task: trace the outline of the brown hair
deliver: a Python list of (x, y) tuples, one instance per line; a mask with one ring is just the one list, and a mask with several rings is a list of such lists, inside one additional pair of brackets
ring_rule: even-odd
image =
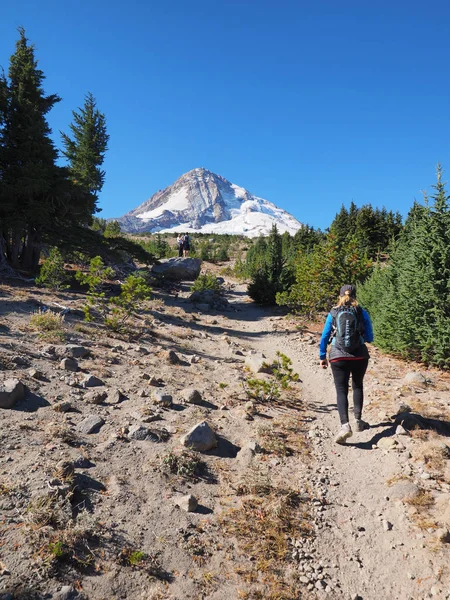
[(350, 291), (346, 289), (343, 296), (339, 296), (338, 300), (337, 307), (340, 307), (345, 305), (354, 307), (358, 306), (358, 302), (355, 297), (350, 295)]

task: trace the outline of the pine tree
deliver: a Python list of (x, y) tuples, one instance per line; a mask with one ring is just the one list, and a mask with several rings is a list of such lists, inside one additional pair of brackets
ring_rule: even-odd
[(39, 261), (41, 240), (44, 231), (60, 208), (64, 198), (66, 173), (63, 168), (56, 166), (57, 152), (50, 137), (51, 132), (45, 116), (60, 99), (56, 94), (46, 96), (43, 89), (44, 73), (38, 68), (34, 52), (34, 46), (29, 44), (24, 29), (20, 28), (15, 52), (11, 57), (7, 80), (3, 77), (0, 87), (0, 110), (2, 114), (0, 126), (0, 156), (2, 223), (3, 248), (12, 266), (35, 269)]
[[(450, 220), (449, 199), (442, 181), (442, 168), (438, 166), (435, 192), (425, 206), (414, 205), (408, 216), (404, 230), (392, 254), (390, 262), (386, 267), (377, 269), (361, 291), (361, 297), (368, 300), (368, 306), (374, 321), (375, 339), (380, 347), (409, 359), (420, 360), (444, 368), (450, 368)], [(378, 283), (378, 294), (375, 299), (374, 289)]]
[(79, 189), (79, 193), (73, 207), (74, 216), (77, 222), (88, 224), (92, 223), (92, 215), (98, 211), (97, 203), (99, 194), (104, 184), (105, 172), (101, 168), (108, 145), (109, 137), (107, 133), (105, 115), (98, 110), (96, 101), (92, 93), (87, 93), (83, 107), (77, 111), (73, 111), (73, 123), (69, 126), (73, 137), (61, 132), (64, 149), (62, 153), (68, 159), (70, 177)]

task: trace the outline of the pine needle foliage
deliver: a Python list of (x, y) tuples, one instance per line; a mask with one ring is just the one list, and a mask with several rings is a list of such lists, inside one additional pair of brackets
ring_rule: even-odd
[(450, 368), (450, 215), (449, 198), (442, 180), (442, 167), (437, 165), (437, 183), (433, 186), (434, 192), (429, 200), (426, 196), (424, 206), (415, 204), (407, 219), (404, 232), (395, 247), (388, 265), (377, 267), (371, 277), (359, 291), (359, 297), (372, 316), (376, 342), (383, 349), (407, 359), (417, 360), (445, 369)]

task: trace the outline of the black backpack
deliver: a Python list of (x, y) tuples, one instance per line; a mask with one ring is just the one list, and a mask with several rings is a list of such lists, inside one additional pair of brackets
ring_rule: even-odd
[(336, 348), (347, 353), (352, 354), (361, 346), (361, 336), (364, 331), (362, 309), (358, 306), (356, 307), (343, 305), (332, 309), (331, 313), (333, 318), (333, 323), (335, 343)]

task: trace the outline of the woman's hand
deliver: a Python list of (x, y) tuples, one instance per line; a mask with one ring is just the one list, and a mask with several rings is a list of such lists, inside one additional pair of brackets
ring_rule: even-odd
[(328, 366), (328, 360), (325, 358), (320, 360), (320, 364), (323, 369), (326, 369)]

